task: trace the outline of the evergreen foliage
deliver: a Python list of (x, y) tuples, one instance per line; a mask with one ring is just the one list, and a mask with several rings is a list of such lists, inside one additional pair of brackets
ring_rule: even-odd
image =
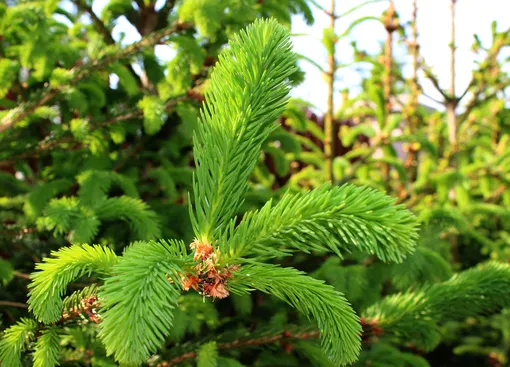
[(97, 245), (95, 246), (84, 245), (80, 246), (75, 245), (70, 247), (64, 248), (52, 253), (52, 257), (37, 265), (38, 272), (33, 273), (31, 277), (32, 283), (31, 283), (28, 303), (37, 320), (46, 323), (50, 323), (58, 321), (62, 314), (63, 302), (62, 297), (65, 292), (68, 285), (84, 275), (94, 272), (104, 275), (109, 274), (113, 265), (117, 263), (117, 257), (111, 249)]
[(438, 326), (440, 321), (460, 319), (475, 315), (481, 312), (495, 311), (502, 307), (508, 307), (510, 299), (507, 291), (510, 281), (510, 268), (507, 264), (487, 263), (457, 274), (445, 282), (427, 286), (415, 292), (401, 293), (386, 297), (379, 303), (369, 308), (365, 313), (365, 317), (378, 320), (380, 326), (389, 334), (414, 341), (418, 347), (427, 350), (434, 348), (440, 340)]
[(108, 354), (114, 354), (117, 360), (124, 363), (140, 363), (159, 348), (172, 326), (173, 311), (176, 306), (179, 295), (180, 274), (185, 272), (187, 262), (191, 264), (191, 258), (186, 262), (186, 249), (183, 242), (138, 242), (126, 249), (118, 264), (112, 269), (112, 276), (107, 279), (99, 294), (103, 300), (101, 330), (99, 335), (104, 343)]
[(292, 268), (282, 268), (275, 266), (258, 264), (244, 266), (236, 273), (234, 278), (231, 282), (232, 292), (246, 292), (253, 289), (262, 291), (284, 300), (297, 309), (317, 321), (318, 326), (321, 332), (321, 340), (324, 351), (331, 359), (334, 364), (342, 364), (355, 361), (359, 354), (361, 327), (354, 312), (342, 294), (331, 287)]
[[(0, 239), (0, 366), (8, 366), (218, 366), (423, 366), (446, 365), (502, 366), (507, 363), (510, 268), (508, 264), (510, 184), (508, 107), (504, 102), (509, 82), (502, 53), (510, 43), (509, 32), (492, 25), (492, 42), (484, 45), (476, 36), (473, 50), (482, 56), (467, 90), (463, 94), (446, 92), (418, 53), (415, 24), (401, 24), (391, 7), (380, 17), (363, 17), (350, 24), (342, 35), (327, 27), (322, 42), (334, 62), (338, 41), (368, 20), (381, 22), (388, 36), (405, 41), (416, 64), (444, 98), (445, 109), (455, 108), (456, 136), (452, 136), (451, 112), (433, 111), (418, 104), (419, 79), (406, 80), (400, 62), (387, 50), (371, 56), (353, 43), (354, 64), (335, 64), (329, 72), (316, 59), (293, 53), (289, 31), (292, 14), (313, 23), (313, 7), (335, 19), (346, 15), (326, 11), (319, 2), (302, 0), (140, 1), (108, 0), (100, 10), (95, 1), (9, 1), (0, 5)], [(359, 94), (342, 93), (342, 107), (335, 112), (332, 132), (309, 102), (287, 97), (291, 87), (303, 81), (300, 62), (309, 62), (334, 81), (337, 72), (364, 63), (371, 71), (363, 76)], [(117, 28), (127, 21), (140, 39), (130, 44)], [(330, 158), (325, 152), (332, 138), (336, 147)], [(376, 1), (358, 4), (349, 14)]]
[[(252, 288), (277, 296), (318, 321), (324, 348), (334, 362), (342, 364), (354, 361), (359, 353), (361, 329), (353, 311), (339, 292), (292, 269), (279, 268), (261, 264), (243, 265), (222, 265), (221, 246), (215, 248), (209, 243), (215, 239), (214, 229), (219, 228), (235, 214), (247, 189), (248, 175), (254, 167), (262, 143), (274, 127), (273, 122), (283, 109), (288, 88), (285, 81), (292, 71), (293, 58), (287, 31), (274, 21), (257, 21), (232, 40), (220, 58), (220, 62), (213, 72), (202, 115), (202, 122), (195, 137), (196, 177), (194, 188), (196, 216), (193, 221), (197, 238), (191, 247), (196, 251), (192, 260), (182, 242), (138, 242), (127, 248), (120, 259), (107, 248), (84, 245), (62, 249), (38, 266), (38, 272), (34, 273), (29, 302), (31, 310), (39, 321), (46, 323), (57, 322), (61, 316), (63, 305), (62, 297), (67, 284), (93, 270), (108, 276), (98, 295), (102, 303), (99, 335), (105, 345), (107, 354), (113, 354), (120, 363), (140, 364), (160, 347), (172, 326), (173, 311), (176, 307), (181, 287), (187, 290), (191, 287), (210, 297), (223, 298), (229, 295), (229, 291), (243, 293)], [(385, 229), (384, 211), (380, 215), (376, 210), (393, 203), (368, 190), (365, 195), (374, 197), (375, 206), (366, 207), (366, 197), (355, 203), (345, 203), (349, 188), (337, 192), (327, 187), (312, 194), (319, 204), (337, 196), (332, 208), (312, 208), (311, 213), (332, 212), (346, 206), (337, 224), (326, 217), (311, 222), (319, 232), (322, 226), (341, 225), (345, 232), (338, 233), (349, 244), (356, 244), (349, 227), (356, 233), (363, 229), (371, 233), (381, 232), (383, 236), (370, 238), (371, 244), (359, 247), (375, 251), (376, 239), (383, 240), (399, 254), (392, 258), (398, 260), (412, 249), (415, 221), (403, 208), (395, 207), (394, 238)], [(82, 186), (78, 197), (84, 204), (104, 201), (105, 193), (113, 180), (120, 177), (110, 175), (95, 185), (94, 174), (89, 172), (78, 178)], [(50, 212), (59, 215), (78, 206), (77, 199), (64, 198), (49, 203)], [(55, 336), (49, 332), (44, 337), (36, 355), (57, 353), (49, 349)], [(288, 230), (291, 239), (308, 230), (291, 224)], [(311, 238), (307, 241), (328, 241), (333, 237), (329, 234)], [(274, 219), (270, 216), (258, 221), (265, 228)], [(290, 200), (287, 206), (296, 211), (301, 203)], [(71, 226), (61, 219), (72, 217), (66, 215), (58, 221), (64, 229)], [(205, 358), (200, 355), (213, 353), (206, 348), (199, 353), (199, 362)], [(364, 220), (351, 219), (358, 210)], [(129, 191), (133, 188), (120, 179), (121, 185)], [(377, 223), (374, 228), (366, 225), (371, 222)], [(98, 213), (105, 213), (100, 203)], [(396, 248), (400, 239), (403, 249)], [(322, 248), (317, 244), (312, 244), (312, 248)], [(277, 229), (269, 228), (268, 235)], [(233, 262), (238, 263), (240, 259), (233, 257)]]
[(257, 212), (247, 212), (233, 233), (231, 241), (220, 241), (229, 245), (223, 251), (233, 257), (246, 255), (251, 253), (257, 256), (277, 256), (282, 255), (294, 248), (301, 251), (331, 251), (342, 257), (340, 249), (350, 251), (355, 248), (377, 255), (381, 260), (401, 262), (406, 255), (413, 250), (416, 237), (416, 223), (411, 213), (394, 204), (394, 200), (377, 191), (350, 185), (335, 187), (325, 185), (310, 192), (301, 194), (286, 193), (276, 205), (270, 202)]
[(13, 366), (15, 367), (22, 366), (21, 361), (21, 354), (26, 348), (29, 342), (33, 341), (37, 324), (35, 321), (28, 319), (21, 319), (18, 323), (5, 330), (0, 346), (0, 359), (3, 365)]
[(194, 153), (196, 165), (196, 180), (194, 184), (195, 211), (193, 218), (195, 236), (202, 242), (212, 242), (218, 238), (217, 230), (221, 228), (221, 224), (233, 217), (239, 208), (248, 187), (248, 177), (256, 163), (262, 143), (275, 128), (274, 122), (284, 109), (288, 86), (287, 79), (294, 70), (295, 59), (290, 50), (290, 40), (285, 29), (268, 25), (251, 26), (230, 41), (229, 49), (220, 56), (218, 65), (211, 76), (205, 95), (206, 102), (201, 111), (201, 120), (194, 138)]

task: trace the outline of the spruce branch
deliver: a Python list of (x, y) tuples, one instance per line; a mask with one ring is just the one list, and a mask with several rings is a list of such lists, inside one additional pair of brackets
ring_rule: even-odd
[(295, 69), (296, 56), (291, 51), (291, 45), (288, 31), (274, 21), (258, 20), (233, 37), (228, 48), (223, 51), (213, 72), (205, 96), (206, 101), (201, 112), (200, 123), (194, 135), (194, 151), (196, 170), (194, 181), (194, 190), (195, 205), (190, 210), (195, 235), (202, 243), (211, 243), (216, 239), (218, 231), (224, 223), (234, 216), (241, 204), (248, 187), (248, 176), (254, 168), (260, 153), (261, 145), (276, 126), (275, 121), (284, 109), (289, 89), (289, 77)]
[(180, 292), (183, 274), (188, 273), (193, 263), (192, 259), (187, 255), (187, 251), (183, 242), (173, 241), (138, 242), (127, 248), (117, 264), (112, 269), (113, 276), (107, 278), (99, 293), (102, 305), (100, 311), (102, 320), (99, 336), (105, 345), (108, 355), (114, 355), (116, 360), (125, 363), (141, 363), (160, 347), (169, 333), (172, 323), (174, 312)]
[(19, 322), (5, 330), (2, 340), (0, 340), (0, 359), (3, 365), (11, 367), (22, 367), (21, 361), (21, 354), (26, 348), (29, 342), (31, 342), (35, 337), (35, 332), (38, 324), (33, 320), (22, 318)]
[(361, 329), (358, 318), (342, 294), (320, 281), (305, 275), (301, 272), (292, 268), (283, 268), (276, 266), (264, 264), (254, 264), (241, 267), (234, 275), (233, 279), (229, 283), (230, 290), (236, 294), (243, 294), (252, 290), (258, 290), (276, 297), (286, 302), (309, 317), (311, 316), (316, 321), (321, 332), (321, 341), (324, 352), (329, 356), (333, 362), (342, 365), (355, 361), (360, 353)]
[(340, 256), (343, 249), (348, 252), (356, 248), (374, 254), (384, 261), (392, 261), (401, 262), (414, 248), (417, 237), (417, 223), (415, 217), (400, 205), (393, 206), (395, 200), (375, 190), (347, 184), (338, 188), (327, 185), (303, 194), (285, 194), (275, 206), (270, 201), (260, 210), (247, 213), (235, 230), (232, 223), (223, 234), (220, 247), (225, 255), (227, 262), (248, 255), (256, 257), (269, 257), (286, 255), (294, 251), (331, 251)]
[(44, 90), (34, 100), (30, 100), (9, 111), (0, 121), (0, 133), (4, 132), (12, 127), (18, 122), (32, 114), (36, 109), (48, 103), (70, 84), (74, 84), (84, 79), (94, 72), (102, 69), (115, 62), (132, 56), (147, 47), (153, 46), (172, 34), (187, 28), (187, 25), (177, 22), (162, 30), (154, 32), (141, 40), (128, 46), (120, 51), (118, 49), (110, 50), (103, 56), (97, 59), (91, 60), (80, 66), (78, 66), (70, 70), (71, 77), (67, 84), (55, 86), (49, 86)]
[[(195, 203), (190, 212), (196, 238), (190, 246), (194, 253), (190, 255), (182, 241), (138, 242), (128, 247), (120, 258), (107, 248), (84, 245), (62, 249), (38, 266), (39, 271), (33, 275), (29, 304), (37, 319), (47, 323), (56, 323), (100, 304), (99, 316), (92, 314), (91, 321), (100, 320), (100, 337), (108, 353), (121, 363), (140, 364), (157, 350), (170, 335), (178, 299), (182, 290), (196, 289), (204, 297), (225, 298), (231, 293), (241, 295), (257, 289), (281, 299), (317, 322), (324, 351), (336, 365), (353, 362), (359, 354), (362, 328), (358, 318), (342, 294), (322, 282), (294, 269), (259, 263), (255, 260), (283, 255), (291, 251), (332, 251), (341, 256), (340, 250), (356, 247), (377, 255), (383, 260), (400, 261), (415, 247), (416, 221), (411, 214), (382, 193), (349, 185), (342, 187), (325, 186), (306, 194), (288, 194), (276, 205), (268, 204), (261, 210), (247, 214), (236, 229), (234, 216), (242, 202), (248, 186), (248, 178), (258, 159), (262, 144), (276, 125), (275, 121), (285, 107), (289, 84), (288, 78), (294, 70), (295, 56), (292, 52), (288, 31), (272, 20), (257, 20), (254, 24), (234, 37), (229, 47), (222, 52), (209, 84), (199, 126), (194, 136), (196, 171), (194, 182)], [(81, 186), (78, 197), (55, 199), (48, 207), (46, 224), (59, 231), (68, 231), (77, 220), (82, 239), (97, 231), (98, 219), (127, 218), (135, 228), (151, 228), (146, 216), (140, 217), (144, 204), (130, 196), (106, 198), (108, 187), (120, 177), (87, 174), (79, 178)], [(92, 271), (100, 272), (106, 279), (97, 296), (83, 298), (85, 306), (73, 311), (62, 298), (68, 283)], [(132, 185), (120, 182), (125, 191), (136, 191)], [(208, 352), (215, 353), (216, 347), (211, 344)], [(81, 293), (68, 298), (81, 297)]]
[(113, 266), (117, 261), (117, 257), (113, 251), (106, 247), (85, 245), (81, 246), (75, 245), (52, 252), (52, 258), (45, 258), (42, 263), (36, 265), (36, 271), (31, 275), (32, 281), (29, 287), (31, 289), (28, 301), (29, 309), (34, 315), (38, 321), (46, 323), (56, 322), (61, 318), (63, 305), (62, 297), (66, 289), (68, 284), (84, 275), (93, 272), (97, 272), (101, 274), (108, 274)]
[(41, 331), (41, 335), (39, 335), (35, 344), (35, 348), (33, 357), (34, 367), (53, 367), (59, 365), (59, 360), (61, 348), (60, 341), (59, 329), (54, 326), (45, 329)]
[(510, 286), (510, 265), (493, 262), (489, 262), (457, 274), (447, 281), (424, 287), (414, 292), (396, 294), (385, 298), (365, 311), (364, 316), (368, 319), (377, 320), (381, 328), (389, 335), (396, 335), (413, 341), (420, 347), (429, 350), (435, 347), (440, 339), (438, 324), (442, 321), (458, 319), (471, 316), (475, 316), (483, 312), (491, 312), (510, 305), (510, 294), (508, 290)]

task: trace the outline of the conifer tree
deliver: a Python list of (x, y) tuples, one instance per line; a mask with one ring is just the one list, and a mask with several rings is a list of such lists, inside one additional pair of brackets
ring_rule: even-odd
[[(345, 102), (337, 117), (362, 121), (373, 114), (385, 124), (384, 132), (373, 131), (367, 123), (341, 129), (337, 146), (352, 151), (333, 160), (336, 183), (323, 182), (322, 132), (302, 111), (307, 102), (287, 99), (289, 88), (301, 78), (291, 47), (288, 32), (273, 20), (260, 20), (235, 35), (245, 24), (260, 16), (272, 16), (288, 26), (291, 13), (301, 13), (311, 22), (311, 13), (305, 1), (184, 1), (157, 7), (151, 2), (110, 1), (97, 15), (89, 1), (75, 1), (75, 10), (44, 1), (12, 2), (3, 8), (0, 72), (4, 76), (0, 134), (0, 219), (5, 228), (0, 231), (0, 304), (5, 326), (0, 338), (0, 366), (88, 365), (211, 366), (338, 365), (421, 366), (435, 365), (437, 346), (503, 358), (483, 343), (465, 345), (459, 331), (469, 318), (483, 313), (484, 330), (504, 330), (510, 275), (509, 264), (466, 259), (466, 243), (481, 244), (494, 260), (505, 260), (507, 131), (499, 92), (507, 81), (496, 56), (508, 41), (505, 32), (494, 32), (494, 44), (471, 86), (475, 102), (458, 116), (461, 153), (456, 177), (445, 165), (434, 166), (437, 157), (449, 154), (449, 147), (434, 136), (447, 136), (441, 114), (429, 114), (414, 103), (401, 115), (387, 109), (381, 85), (390, 65), (356, 50), (358, 58), (374, 65), (372, 77), (365, 81), (363, 94)], [(112, 29), (123, 14), (143, 39), (126, 47), (112, 39)], [(409, 145), (417, 162), (417, 176), (406, 172), (407, 162), (400, 161), (389, 148), (399, 141)], [(175, 46), (175, 57), (165, 65), (155, 52), (160, 43)], [(404, 80), (397, 67), (391, 69), (390, 90), (398, 98)], [(458, 236), (460, 261), (450, 265), (449, 241)], [(416, 125), (402, 136), (392, 137), (392, 130), (412, 120)], [(475, 130), (482, 133), (484, 145), (467, 139)], [(35, 37), (25, 31), (35, 24), (43, 31)], [(389, 167), (390, 182), (382, 178), (380, 166)], [(378, 147), (385, 147), (382, 159), (371, 156)], [(402, 206), (403, 201), (418, 214), (418, 219)], [(389, 197), (376, 190), (389, 185)], [(454, 184), (456, 201), (447, 199)], [(348, 31), (372, 16), (353, 22)], [(75, 26), (56, 20), (64, 16)], [(228, 36), (232, 42), (220, 52)], [(479, 77), (490, 70), (491, 79)]]
[[(391, 206), (392, 200), (379, 193), (348, 186), (338, 188), (324, 187), (303, 195), (289, 195), (274, 206), (270, 203), (259, 212), (248, 213), (236, 227), (234, 215), (246, 191), (248, 175), (256, 162), (262, 143), (274, 127), (274, 121), (284, 108), (288, 89), (288, 78), (293, 70), (294, 60), (287, 31), (273, 21), (258, 21), (232, 39), (212, 74), (201, 116), (201, 122), (194, 138), (194, 149), (197, 169), (194, 184), (195, 203), (190, 211), (196, 239), (190, 246), (193, 251), (190, 255), (181, 241), (158, 241), (133, 243), (119, 258), (110, 249), (97, 246), (79, 245), (57, 251), (37, 267), (39, 271), (33, 274), (28, 304), (37, 321), (48, 326), (38, 340), (48, 349), (54, 347), (51, 325), (62, 318), (65, 286), (88, 272), (96, 272), (106, 277), (97, 297), (101, 303), (99, 336), (110, 354), (121, 363), (141, 363), (157, 350), (168, 335), (179, 294), (183, 290), (194, 289), (206, 297), (225, 298), (231, 293), (242, 294), (257, 289), (280, 298), (316, 320), (320, 328), (323, 347), (335, 363), (353, 362), (359, 352), (360, 327), (355, 315), (342, 294), (294, 269), (265, 264), (259, 260), (292, 251), (327, 250), (341, 255), (341, 250), (354, 246), (376, 254), (384, 260), (398, 261), (414, 248), (415, 222), (411, 214), (400, 207)], [(14, 361), (24, 346), (7, 339), (2, 348), (6, 361)], [(19, 334), (21, 338), (35, 331), (28, 327)]]

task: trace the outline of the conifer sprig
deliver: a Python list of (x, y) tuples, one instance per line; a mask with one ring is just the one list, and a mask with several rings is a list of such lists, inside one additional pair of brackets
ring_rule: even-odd
[(61, 347), (60, 344), (59, 330), (58, 327), (52, 326), (42, 331), (40, 336), (38, 337), (35, 345), (35, 349), (33, 357), (34, 367), (53, 367), (58, 365), (59, 361)]
[(412, 339), (420, 347), (429, 350), (435, 347), (440, 339), (438, 323), (445, 320), (453, 320), (476, 315), (482, 312), (495, 311), (502, 307), (508, 307), (510, 303), (510, 265), (490, 262), (457, 274), (447, 281), (424, 287), (414, 292), (396, 294), (386, 297), (380, 302), (367, 309), (363, 316), (369, 319), (377, 320), (380, 327), (384, 329), (386, 333)]
[(241, 267), (239, 271), (235, 273), (234, 279), (229, 282), (232, 292), (241, 294), (254, 290), (259, 290), (283, 300), (301, 312), (317, 321), (321, 334), (321, 340), (324, 351), (331, 359), (335, 363), (343, 365), (355, 361), (360, 351), (360, 337), (362, 329), (358, 318), (343, 295), (321, 281), (307, 276), (302, 272), (292, 268), (283, 268), (276, 266), (264, 264), (256, 264)]
[(401, 205), (394, 205), (395, 200), (376, 190), (348, 185), (338, 187), (324, 186), (306, 193), (288, 193), (275, 205), (270, 201), (260, 210), (247, 213), (239, 225), (234, 229), (233, 223), (225, 233), (225, 237), (220, 241), (223, 252), (229, 257), (240, 257), (248, 255), (265, 257), (283, 255), (296, 250), (308, 252), (312, 250), (321, 251), (331, 251), (340, 256), (342, 251), (357, 249), (374, 254), (384, 261), (401, 262), (414, 248), (417, 237), (417, 223), (415, 217)]
[(252, 172), (260, 153), (261, 145), (275, 127), (275, 120), (283, 112), (289, 89), (288, 77), (295, 69), (295, 55), (291, 51), (291, 45), (288, 32), (274, 21), (257, 21), (235, 36), (229, 43), (229, 47), (220, 55), (218, 64), (211, 75), (209, 86), (205, 94), (206, 101), (201, 112), (201, 122), (194, 136), (194, 151), (196, 166), (196, 174), (194, 182), (194, 191), (195, 205), (191, 212), (195, 234), (200, 241), (212, 243), (218, 237), (218, 230), (238, 211), (248, 187), (247, 177)]
[(73, 246), (52, 252), (53, 257), (44, 259), (44, 262), (37, 264), (36, 269), (39, 270), (31, 275), (32, 283), (28, 286), (31, 290), (28, 298), (29, 309), (39, 321), (46, 323), (50, 323), (58, 321), (62, 315), (63, 307), (63, 302), (62, 298), (69, 284), (80, 277), (93, 272), (103, 275), (108, 275), (112, 267), (117, 261), (117, 257), (113, 251), (107, 247), (83, 245), (84, 246)]
[(183, 274), (187, 273), (192, 263), (192, 258), (187, 256), (187, 251), (183, 242), (171, 241), (136, 242), (126, 250), (116, 266), (112, 270), (113, 275), (106, 279), (99, 296), (103, 303), (101, 310), (101, 330), (99, 335), (105, 345), (108, 354), (114, 354), (117, 361), (125, 363), (139, 364), (157, 350), (168, 335), (172, 324), (174, 311), (180, 293)]
[(37, 327), (37, 323), (33, 320), (27, 319), (21, 319), (18, 323), (5, 330), (2, 340), (0, 342), (0, 361), (2, 361), (2, 365), (16, 367), (22, 367), (21, 360), (21, 354), (26, 348), (29, 342), (33, 340), (35, 336), (35, 331)]

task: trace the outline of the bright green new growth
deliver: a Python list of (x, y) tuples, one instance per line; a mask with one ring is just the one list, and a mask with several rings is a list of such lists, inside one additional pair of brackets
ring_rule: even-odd
[(197, 354), (197, 367), (217, 367), (218, 363), (217, 362), (218, 355), (218, 351), (216, 342), (210, 342), (203, 345), (200, 349)]
[(21, 357), (21, 354), (25, 349), (28, 343), (34, 339), (35, 335), (35, 331), (37, 324), (35, 321), (27, 319), (22, 319), (17, 323), (6, 330), (0, 343), (0, 360), (4, 366), (23, 367), (20, 361)]
[[(135, 183), (130, 179), (117, 173), (109, 171), (88, 170), (76, 177), (80, 187), (78, 196), (56, 198), (52, 199), (55, 195), (71, 186), (72, 182), (65, 180), (55, 180), (42, 185), (32, 192), (25, 204), (25, 213), (34, 218), (39, 217), (37, 221), (38, 227), (42, 229), (53, 230), (56, 234), (69, 233), (68, 239), (74, 244), (90, 243), (96, 236), (102, 223), (106, 221), (121, 220), (128, 222), (137, 239), (156, 239), (160, 237), (161, 231), (157, 216), (139, 196)], [(108, 192), (114, 186), (120, 188), (125, 195), (117, 197), (108, 197)]]
[(255, 165), (260, 153), (261, 145), (276, 126), (275, 121), (284, 110), (289, 88), (288, 77), (295, 69), (295, 56), (291, 49), (291, 44), (288, 32), (274, 21), (258, 21), (242, 31), (229, 42), (229, 47), (219, 56), (219, 62), (211, 76), (208, 89), (205, 94), (206, 101), (201, 112), (201, 122), (194, 136), (194, 151), (196, 166), (196, 175), (194, 183), (195, 206), (192, 215), (194, 231), (199, 241), (212, 243), (218, 236), (218, 231), (235, 215), (241, 204), (248, 187), (247, 180)]
[[(90, 295), (94, 287), (73, 294), (63, 302), (62, 298), (69, 283), (93, 271), (107, 276), (99, 291), (100, 337), (108, 354), (123, 364), (138, 365), (155, 353), (172, 334), (173, 322), (182, 288), (191, 288), (183, 284), (197, 274), (195, 286), (205, 297), (222, 297), (258, 290), (276, 296), (315, 321), (321, 332), (321, 341), (326, 357), (337, 366), (355, 361), (360, 351), (361, 327), (357, 317), (344, 296), (332, 287), (297, 270), (261, 263), (265, 259), (286, 255), (292, 251), (332, 251), (341, 257), (341, 252), (355, 249), (374, 254), (384, 261), (400, 261), (414, 250), (416, 236), (416, 219), (400, 206), (394, 206), (394, 200), (376, 191), (347, 185), (342, 187), (325, 186), (304, 194), (286, 194), (275, 206), (270, 202), (260, 210), (248, 213), (236, 228), (234, 219), (248, 188), (248, 179), (259, 157), (261, 145), (276, 126), (275, 121), (285, 107), (288, 91), (288, 77), (294, 71), (295, 57), (292, 51), (288, 31), (273, 20), (259, 20), (234, 38), (220, 56), (219, 61), (211, 76), (200, 123), (194, 136), (196, 171), (194, 183), (194, 206), (190, 207), (190, 214), (197, 239), (194, 243), (195, 255), (188, 254), (184, 242), (160, 241), (138, 242), (128, 247), (119, 258), (110, 249), (97, 246), (73, 246), (59, 250), (37, 267), (39, 271), (33, 274), (29, 302), (36, 319), (44, 323), (54, 323), (60, 319), (63, 309), (73, 306), (81, 295)], [(99, 172), (92, 172), (78, 178), (81, 188), (79, 196), (54, 202), (69, 211), (91, 210), (82, 225), (81, 238), (93, 235), (96, 224), (91, 213), (101, 220), (125, 216), (138, 227), (144, 227), (143, 216), (137, 219), (143, 208), (136, 209), (139, 202), (134, 187), (120, 176)], [(38, 346), (38, 355), (54, 356), (58, 351), (53, 342), (55, 333), (48, 328)], [(115, 181), (128, 196), (107, 198), (107, 190)], [(218, 353), (215, 344), (211, 343), (201, 349), (198, 363), (204, 365), (202, 356)], [(13, 342), (0, 351), (17, 357), (23, 345)], [(210, 285), (211, 278), (220, 281), (220, 292), (205, 291)], [(94, 175), (105, 175), (100, 184), (95, 184)], [(198, 251), (200, 246), (208, 251), (213, 247), (214, 254)], [(228, 274), (223, 278), (213, 278), (219, 274)], [(60, 226), (69, 218), (63, 217)]]
[(417, 342), (419, 347), (430, 350), (436, 346), (440, 336), (438, 326), (439, 321), (457, 319), (476, 315), (483, 311), (493, 311), (510, 304), (510, 267), (506, 264), (489, 262), (455, 275), (448, 281), (425, 287), (415, 292), (397, 294), (386, 297), (379, 303), (371, 307), (365, 312), (364, 316), (371, 319), (377, 319), (380, 326), (388, 333), (399, 335)]
[(44, 262), (40, 263), (36, 266), (37, 272), (33, 273), (31, 277), (32, 281), (29, 286), (30, 290), (28, 302), (30, 311), (32, 311), (37, 320), (44, 323), (50, 323), (58, 321), (62, 314), (62, 310), (63, 302), (62, 298), (68, 285), (82, 276), (96, 272), (102, 275), (106, 275), (110, 273), (111, 268), (117, 261), (117, 257), (113, 251), (107, 247), (83, 245), (84, 246), (73, 246), (52, 252), (53, 258), (44, 258)]
[(324, 186), (306, 193), (288, 193), (274, 206), (270, 200), (261, 210), (247, 213), (235, 230), (232, 223), (225, 235), (232, 235), (228, 241), (222, 240), (224, 252), (233, 258), (247, 255), (258, 256), (275, 256), (284, 255), (296, 250), (308, 252), (312, 250), (321, 251), (331, 251), (341, 257), (341, 250), (349, 251), (356, 248), (375, 255), (384, 261), (401, 262), (409, 252), (413, 251), (417, 237), (416, 221), (413, 215), (402, 206), (393, 206), (395, 200), (373, 189), (346, 185), (339, 187)]
[(343, 295), (321, 281), (307, 276), (302, 272), (292, 268), (285, 268), (264, 264), (243, 266), (237, 273), (231, 283), (232, 291), (242, 294), (251, 290), (259, 290), (277, 297), (283, 300), (306, 315), (316, 320), (321, 333), (321, 341), (324, 350), (334, 363), (343, 364), (350, 362), (354, 362), (357, 358), (361, 349), (360, 341), (361, 329), (358, 318)]
[(60, 350), (60, 340), (57, 327), (50, 327), (43, 331), (42, 330), (42, 335), (38, 338), (35, 346), (34, 359), (34, 367), (52, 367), (58, 365)]
[(107, 354), (114, 354), (118, 361), (126, 363), (140, 363), (160, 347), (172, 326), (173, 314), (180, 292), (181, 276), (191, 263), (191, 258), (187, 256), (185, 243), (175, 241), (161, 242), (136, 242), (125, 251), (118, 264), (113, 267), (112, 276), (106, 279), (105, 283), (100, 292), (100, 297), (103, 303), (101, 311), (102, 320), (100, 336), (106, 348)]

